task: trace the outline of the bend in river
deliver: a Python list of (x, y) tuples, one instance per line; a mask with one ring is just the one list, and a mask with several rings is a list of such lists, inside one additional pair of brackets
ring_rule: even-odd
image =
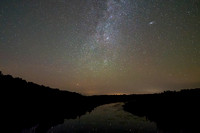
[(111, 103), (113, 104), (108, 104), (100, 106), (96, 108), (90, 113), (88, 113), (76, 119), (65, 119), (64, 123), (51, 128), (48, 132), (51, 133), (73, 133), (77, 132), (86, 133), (93, 133), (91, 132), (100, 133), (122, 133), (120, 132), (127, 133), (132, 133), (130, 132), (137, 133), (153, 133), (157, 132), (157, 127), (155, 123), (153, 122), (148, 121), (145, 117), (141, 117), (135, 116), (129, 113), (124, 111), (122, 107), (124, 103)]

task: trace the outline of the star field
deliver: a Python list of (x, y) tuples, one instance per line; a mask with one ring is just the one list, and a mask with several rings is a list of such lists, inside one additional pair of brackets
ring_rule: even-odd
[(159, 0), (84, 0), (53, 0), (45, 1), (36, 0), (32, 1), (18, 0), (0, 0), (0, 70), (6, 74), (10, 74), (41, 84), (66, 90), (73, 91), (88, 95), (99, 94), (120, 94), (143, 93), (149, 93), (160, 92), (166, 90), (177, 90), (185, 88), (195, 88), (200, 87), (200, 4), (199, 0), (171, 0), (167, 1)]

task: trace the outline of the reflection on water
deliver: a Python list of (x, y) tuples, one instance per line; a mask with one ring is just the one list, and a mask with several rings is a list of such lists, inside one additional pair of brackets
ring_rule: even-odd
[(91, 112), (76, 119), (66, 119), (63, 124), (61, 124), (51, 128), (48, 132), (51, 133), (72, 133), (76, 132), (87, 133), (95, 132), (104, 133), (104, 132), (109, 133), (129, 132), (130, 133), (132, 132), (137, 133), (155, 133), (157, 129), (156, 124), (147, 120), (143, 117), (138, 117), (124, 111), (122, 107), (123, 103), (113, 103), (111, 104), (103, 105), (98, 107)]

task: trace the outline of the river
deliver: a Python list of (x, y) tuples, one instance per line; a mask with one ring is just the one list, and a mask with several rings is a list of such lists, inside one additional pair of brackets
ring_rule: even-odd
[(65, 119), (64, 123), (53, 127), (49, 129), (48, 133), (155, 133), (157, 132), (157, 128), (156, 123), (148, 121), (145, 117), (141, 117), (135, 116), (129, 113), (124, 111), (122, 107), (124, 103), (111, 103), (113, 104), (108, 104), (100, 106), (96, 108), (91, 112), (84, 115), (75, 119)]

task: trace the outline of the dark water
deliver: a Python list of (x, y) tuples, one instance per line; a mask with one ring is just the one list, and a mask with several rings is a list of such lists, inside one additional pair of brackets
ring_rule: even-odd
[(129, 113), (124, 111), (122, 107), (123, 103), (111, 103), (113, 104), (108, 104), (100, 106), (96, 108), (90, 113), (88, 113), (76, 119), (66, 119), (63, 124), (58, 125), (53, 127), (49, 129), (48, 133), (154, 133), (158, 132), (156, 124), (153, 122), (148, 121), (145, 117), (141, 117), (135, 116)]

